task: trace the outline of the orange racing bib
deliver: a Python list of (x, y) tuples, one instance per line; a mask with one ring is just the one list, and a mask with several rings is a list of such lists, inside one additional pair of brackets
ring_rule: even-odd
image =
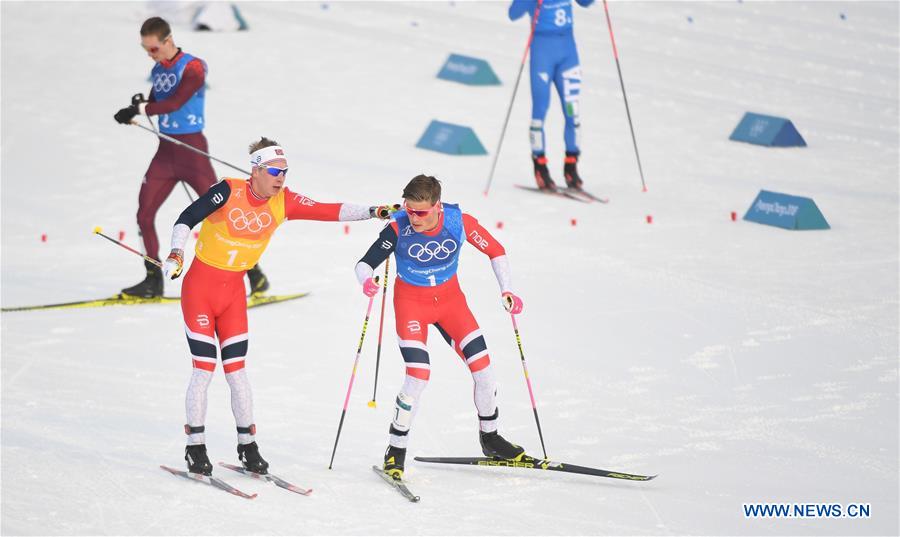
[(196, 245), (195, 256), (205, 263), (222, 270), (235, 271), (245, 271), (256, 265), (275, 231), (285, 221), (285, 202), (283, 189), (276, 195), (255, 206), (248, 198), (254, 196), (249, 191), (249, 182), (241, 179), (225, 178), (231, 190), (226, 204), (208, 216), (203, 222)]

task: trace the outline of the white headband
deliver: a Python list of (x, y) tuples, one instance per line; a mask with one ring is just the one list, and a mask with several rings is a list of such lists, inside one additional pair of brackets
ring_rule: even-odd
[(251, 159), (251, 164), (255, 166), (259, 166), (267, 162), (278, 159), (283, 159), (288, 160), (282, 147), (278, 146), (267, 146), (269, 147), (264, 147), (254, 152), (250, 155)]

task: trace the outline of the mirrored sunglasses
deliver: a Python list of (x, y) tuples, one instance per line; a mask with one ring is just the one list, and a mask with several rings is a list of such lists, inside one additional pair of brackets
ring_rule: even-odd
[(282, 173), (286, 176), (288, 172), (289, 168), (288, 167), (282, 168), (275, 167), (269, 166), (265, 166), (266, 172), (270, 175), (274, 177), (278, 177)]
[(429, 209), (423, 209), (421, 210), (417, 209), (413, 209), (407, 206), (406, 202), (402, 205), (408, 214), (417, 216), (421, 218), (426, 217), (437, 209), (438, 205), (437, 203)]

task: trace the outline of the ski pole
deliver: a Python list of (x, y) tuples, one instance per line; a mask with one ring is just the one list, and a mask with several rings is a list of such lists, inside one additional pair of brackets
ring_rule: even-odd
[(494, 155), (490, 172), (484, 192), (485, 197), (489, 192), (502, 145), (506, 131), (524, 67), (532, 43), (536, 25), (541, 8), (543, 0), (537, 0), (535, 12), (532, 18), (531, 30), (528, 39), (518, 71), (512, 94), (509, 103), (498, 144)]
[(377, 385), (380, 362), (380, 358), (382, 342), (382, 337), (384, 318), (386, 295), (388, 284), (390, 256), (385, 261), (385, 271), (381, 309), (381, 317), (379, 326), (379, 330), (376, 359), (376, 365), (372, 400), (367, 404), (371, 408), (376, 408), (376, 403)]
[(621, 69), (609, 13), (607, 5), (607, 0), (603, 0), (604, 11), (608, 27), (621, 88), (632, 139), (642, 186), (642, 191), (647, 192), (647, 190), (636, 141), (635, 133), (629, 107)]
[(346, 414), (359, 360), (365, 336), (370, 314), (374, 300), (374, 294), (369, 300), (356, 355), (341, 415), (330, 463), (328, 469), (332, 469), (334, 459), (339, 439)]
[(181, 181), (182, 186), (183, 186), (186, 193), (192, 204), (195, 201), (193, 197), (187, 187), (184, 181)]
[[(148, 114), (147, 118), (150, 125), (151, 129), (144, 129), (149, 130), (155, 134), (159, 137), (161, 133), (156, 127), (153, 122), (151, 117)], [(193, 203), (194, 199), (187, 187), (186, 182), (182, 180), (181, 183), (190, 201)], [(132, 120), (131, 124), (135, 125), (140, 126), (136, 121)], [(140, 93), (141, 99), (143, 99), (143, 95)]]
[(113, 238), (108, 236), (102, 232), (102, 228), (98, 226), (94, 228), (93, 232), (98, 235), (110, 241), (135, 254), (141, 257), (145, 260), (152, 263), (158, 267), (162, 268), (162, 264), (161, 262), (146, 255), (141, 253), (133, 248)]
[(548, 458), (545, 446), (535, 400), (528, 372), (522, 345), (519, 331), (515, 315), (511, 313), (510, 315), (514, 330), (516, 340), (520, 355), (524, 373), (535, 418), (538, 432), (545, 460)]
[(147, 127), (136, 122), (132, 121), (132, 125), (139, 127), (147, 131), (152, 133), (161, 138), (181, 146), (205, 156), (210, 159), (230, 167), (249, 176), (251, 173), (225, 161), (219, 159), (203, 151), (163, 133)]

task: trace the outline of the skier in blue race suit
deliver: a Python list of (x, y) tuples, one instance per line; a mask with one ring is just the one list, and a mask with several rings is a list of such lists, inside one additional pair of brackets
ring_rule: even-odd
[[(549, 0), (542, 2), (535, 28), (530, 53), (531, 90), (532, 94), (532, 119), (530, 127), (530, 137), (535, 178), (538, 188), (550, 190), (557, 188), (548, 171), (545, 147), (544, 122), (550, 101), (551, 83), (555, 86), (560, 98), (565, 118), (564, 136), (566, 151), (564, 174), (567, 186), (581, 189), (582, 181), (577, 172), (577, 164), (580, 153), (580, 134), (579, 99), (581, 91), (582, 74), (573, 32), (572, 0)], [(536, 0), (514, 0), (509, 8), (509, 19), (517, 20), (527, 13), (533, 18), (537, 4)], [(582, 7), (588, 7), (595, 0), (575, 0)]]

